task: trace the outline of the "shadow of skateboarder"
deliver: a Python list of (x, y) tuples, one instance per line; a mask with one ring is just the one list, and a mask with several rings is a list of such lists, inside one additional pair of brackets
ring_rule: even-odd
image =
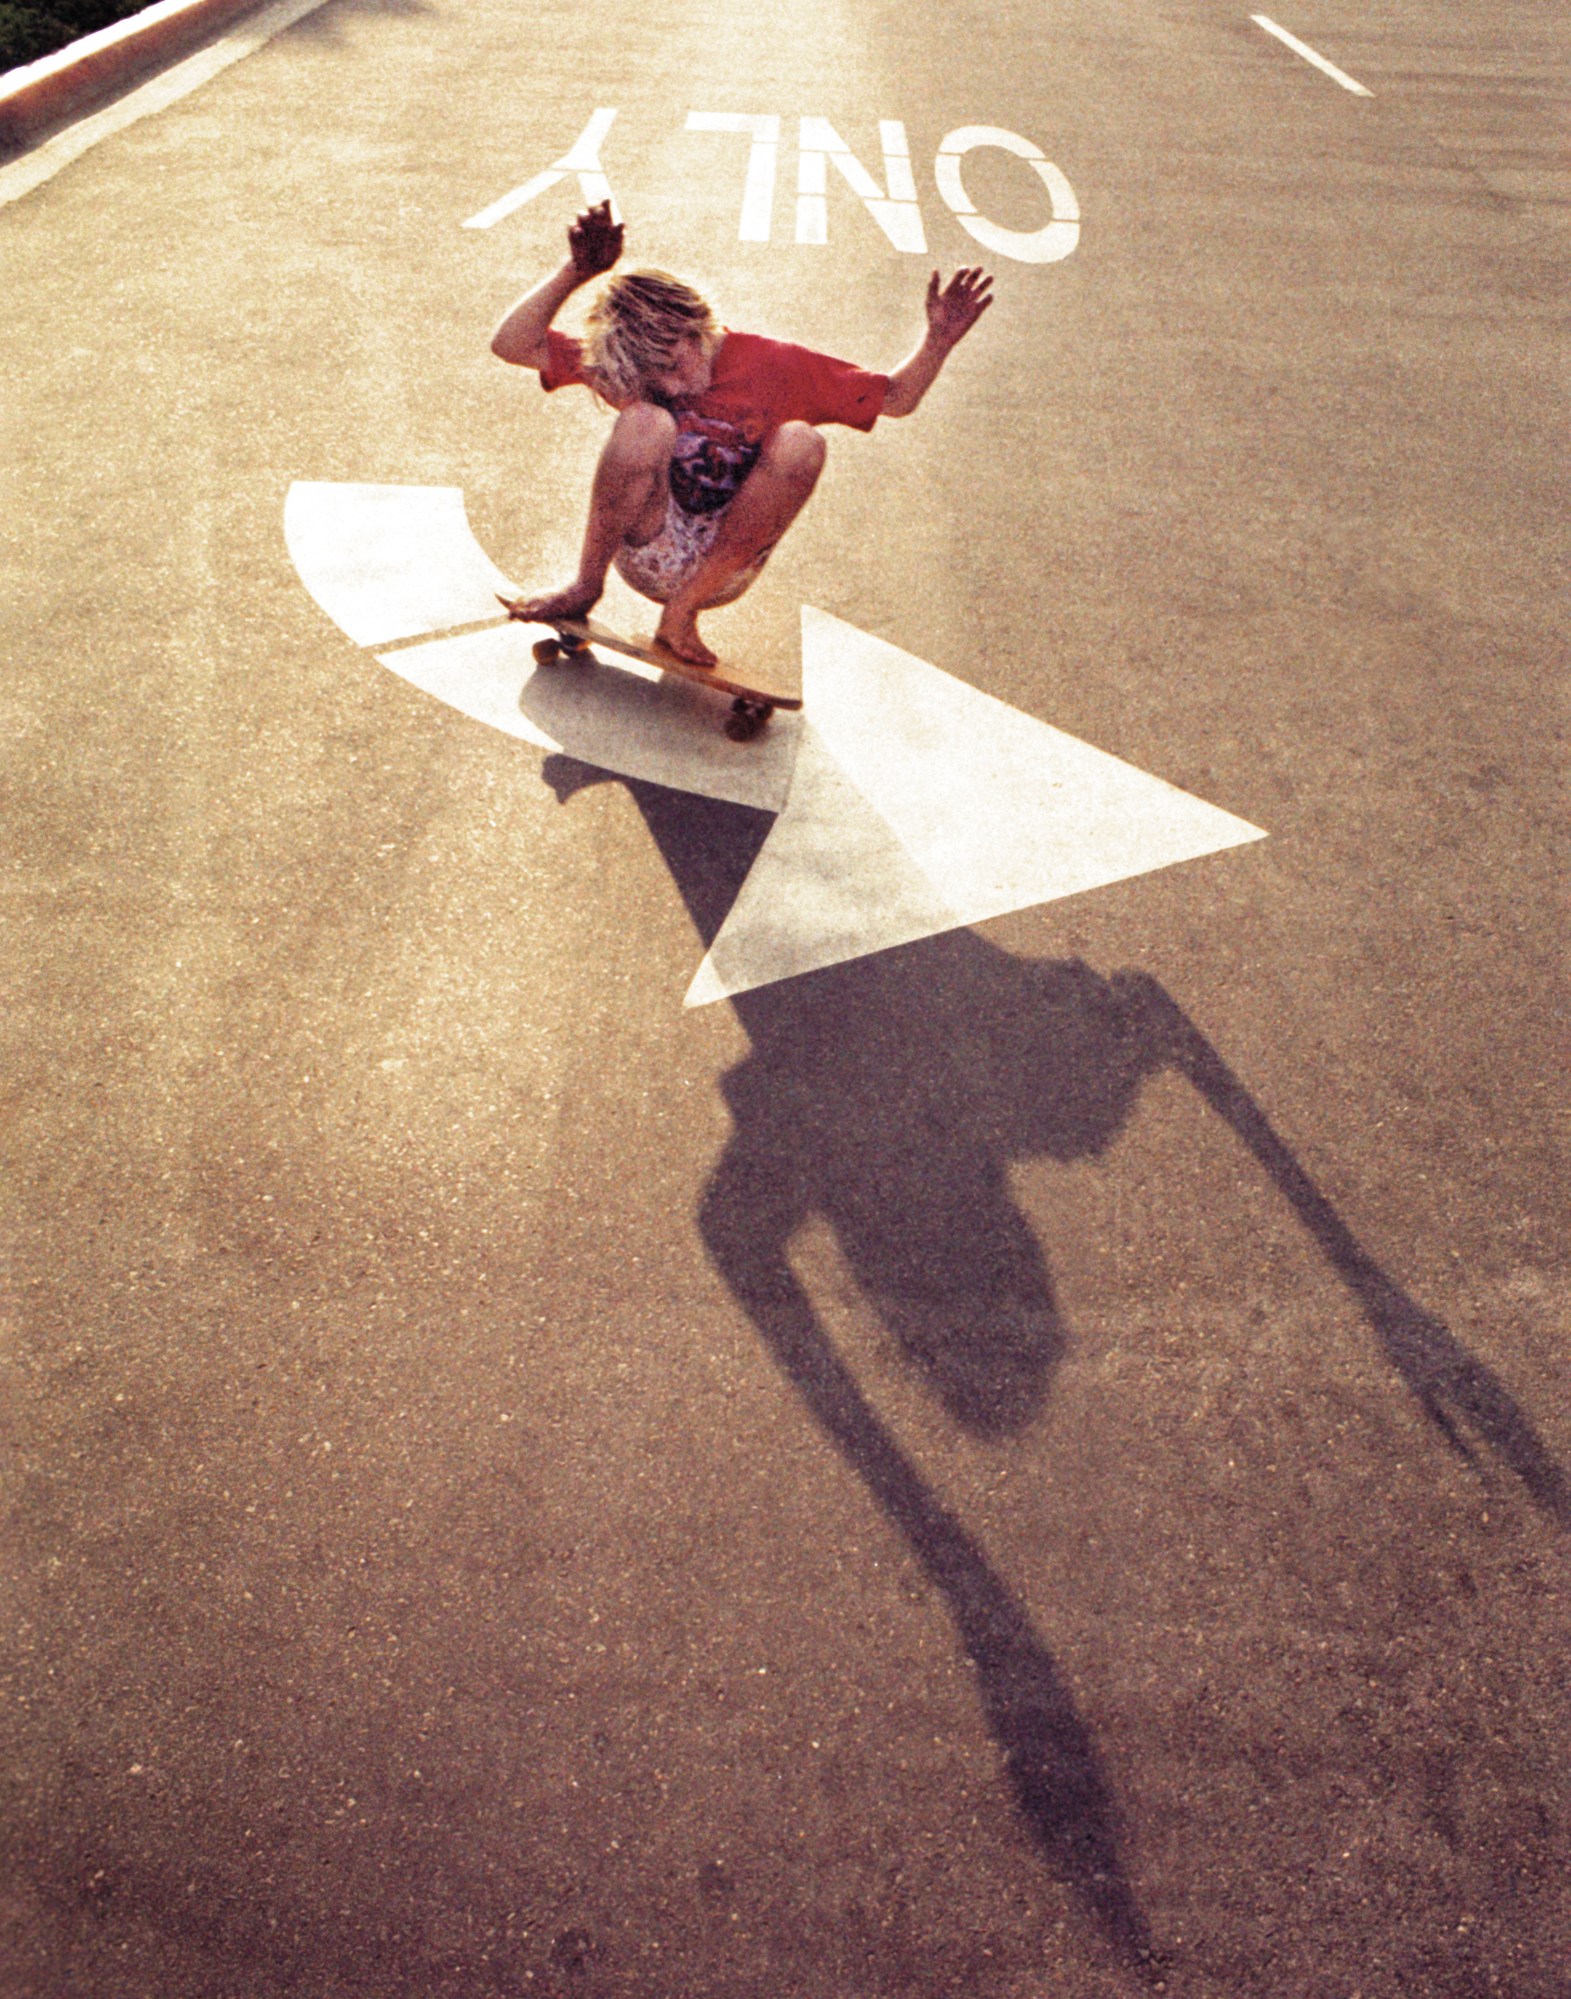
[[(1021, 1600), (994, 1570), (977, 1539), (932, 1490), (867, 1399), (789, 1264), (790, 1244), (810, 1218), (826, 1222), (862, 1292), (956, 1422), (983, 1438), (1017, 1433), (1042, 1407), (1067, 1341), (1042, 1249), (1013, 1199), (1008, 1172), (1021, 1159), (1075, 1161), (1102, 1155), (1125, 1126), (1143, 1085), (1164, 1071), (1181, 1074), (1245, 1146), (1353, 1299), (1381, 1352), (1449, 1447), (1470, 1461), (1497, 1460), (1559, 1526), (1571, 1525), (1571, 1484), (1503, 1383), (1369, 1255), (1214, 1046), (1155, 979), (1135, 972), (1104, 977), (1080, 961), (1024, 961), (963, 930), (732, 998), (752, 1047), (722, 1085), (735, 1127), (699, 1203), (699, 1229), (718, 1270), (811, 1414), (898, 1530), (938, 1590), (975, 1674), (978, 1694), (1016, 1800), (1038, 1849), (1129, 1964), (1152, 1963), (1150, 1935), (1121, 1863), (1117, 1810), (1091, 1733)], [(707, 945), (718, 929), (768, 829), (769, 817), (634, 781), (630, 788)], [(562, 798), (606, 775), (556, 756), (544, 773)]]

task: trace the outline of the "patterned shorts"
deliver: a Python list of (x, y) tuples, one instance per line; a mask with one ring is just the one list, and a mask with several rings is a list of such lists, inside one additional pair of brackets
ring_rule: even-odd
[[(658, 603), (665, 603), (688, 581), (710, 551), (727, 509), (694, 516), (680, 507), (673, 496), (668, 498), (665, 522), (658, 534), (648, 542), (636, 546), (623, 544), (613, 559), (617, 572), (636, 592)], [(733, 577), (716, 603), (731, 603), (755, 581), (771, 551), (765, 550), (747, 569)]]

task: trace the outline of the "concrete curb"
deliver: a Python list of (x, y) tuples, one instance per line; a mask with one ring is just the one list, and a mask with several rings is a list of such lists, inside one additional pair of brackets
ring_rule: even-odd
[(260, 0), (157, 0), (157, 4), (29, 64), (0, 75), (0, 153), (15, 153), (199, 45), (216, 30), (253, 9)]

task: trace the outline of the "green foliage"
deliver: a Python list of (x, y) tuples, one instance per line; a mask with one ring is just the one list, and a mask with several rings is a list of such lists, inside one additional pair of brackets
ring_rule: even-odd
[(149, 0), (39, 0), (0, 0), (0, 72), (37, 60), (76, 39), (140, 11)]

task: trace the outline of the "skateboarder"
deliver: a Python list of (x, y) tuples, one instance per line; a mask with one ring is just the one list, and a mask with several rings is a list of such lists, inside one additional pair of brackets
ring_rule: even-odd
[(596, 469), (577, 576), (564, 589), (520, 602), (515, 615), (542, 620), (584, 618), (599, 598), (611, 563), (632, 587), (663, 606), (656, 641), (695, 665), (713, 667), (716, 658), (697, 632), (698, 613), (737, 598), (749, 586), (815, 487), (827, 450), (816, 426), (836, 421), (869, 431), (879, 416), (905, 416), (915, 410), (952, 350), (991, 304), (992, 279), (979, 268), (962, 269), (944, 286), (934, 271), (926, 295), (927, 332), (921, 343), (892, 374), (874, 373), (791, 344), (724, 329), (697, 291), (663, 271), (643, 270), (617, 275), (594, 302), (582, 343), (551, 327), (568, 296), (619, 262), (625, 233), (606, 200), (580, 214), (568, 231), (570, 256), (557, 271), (520, 298), (497, 327), (491, 350), (504, 361), (538, 370), (545, 391), (583, 383), (618, 413)]

